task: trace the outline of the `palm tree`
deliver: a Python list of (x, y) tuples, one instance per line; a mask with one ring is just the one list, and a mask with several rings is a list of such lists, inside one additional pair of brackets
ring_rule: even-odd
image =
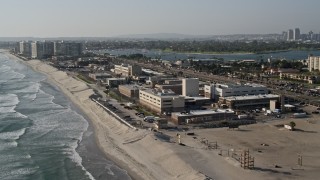
[(296, 126), (296, 123), (293, 121), (292, 120), (289, 124), (291, 128), (292, 132), (293, 131), (295, 126)]

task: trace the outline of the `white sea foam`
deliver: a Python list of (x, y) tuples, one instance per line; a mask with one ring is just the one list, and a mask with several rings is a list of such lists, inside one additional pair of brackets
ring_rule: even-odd
[(17, 95), (15, 94), (0, 94), (0, 113), (12, 113), (17, 111), (15, 111), (16, 105), (20, 102)]
[(17, 147), (18, 145), (19, 144), (15, 141), (10, 141), (12, 142), (7, 142), (1, 143), (0, 148), (0, 150), (2, 150), (10, 148)]
[(69, 154), (69, 158), (79, 166), (80, 166), (83, 171), (85, 171), (85, 173), (91, 180), (95, 180), (95, 179), (90, 172), (88, 172), (84, 166), (82, 164), (82, 159), (81, 157), (76, 150), (75, 150), (78, 145), (78, 143), (75, 143), (77, 144), (73, 147), (75, 148), (70, 149), (71, 151), (71, 152), (67, 154)]
[(15, 94), (0, 94), (0, 107), (8, 107), (17, 105), (20, 102), (17, 95)]
[(10, 80), (20, 80), (25, 78), (26, 76), (24, 74), (14, 71), (11, 67), (4, 65), (0, 67), (0, 74), (1, 80), (7, 81)]
[(0, 119), (9, 118), (21, 118), (26, 119), (29, 117), (19, 112), (11, 113), (6, 113), (8, 112), (4, 113), (0, 113)]
[(26, 128), (23, 128), (15, 131), (5, 132), (0, 133), (0, 139), (5, 140), (18, 140), (20, 137), (21, 136), (25, 134), (26, 130)]
[(32, 168), (10, 168), (10, 171), (6, 170), (2, 171), (4, 172), (0, 174), (0, 179), (25, 179), (26, 175), (29, 175), (35, 173), (38, 168), (39, 167), (36, 167)]
[(0, 73), (4, 74), (12, 69), (10, 68), (12, 67), (5, 65), (1, 65), (0, 68)]
[(13, 113), (17, 111), (14, 110), (16, 107), (17, 106), (13, 106), (9, 107), (0, 107), (0, 113)]
[(21, 97), (28, 99), (29, 99), (33, 101), (36, 99), (37, 95), (36, 93), (31, 93), (33, 94), (26, 94)]
[(39, 92), (39, 90), (41, 86), (41, 85), (42, 84), (33, 82), (29, 84), (28, 87), (22, 89), (16, 90), (15, 89), (14, 93), (35, 93)]

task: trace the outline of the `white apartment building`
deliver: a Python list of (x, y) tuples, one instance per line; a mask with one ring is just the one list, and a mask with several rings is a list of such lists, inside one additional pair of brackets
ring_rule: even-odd
[(309, 56), (308, 59), (308, 68), (310, 72), (316, 70), (320, 70), (320, 56)]
[(217, 96), (221, 97), (238, 96), (251, 95), (268, 94), (268, 90), (267, 87), (264, 86), (259, 84), (254, 84), (248, 83), (246, 84), (218, 84), (206, 85), (204, 90), (205, 92), (205, 97), (211, 98), (215, 99), (213, 98)]
[(185, 100), (183, 96), (176, 95), (173, 91), (168, 90), (164, 90), (160, 91), (155, 89), (143, 89), (139, 91), (139, 100), (142, 105), (153, 111), (160, 113), (166, 112), (181, 111), (184, 109), (185, 104)]
[(18, 53), (26, 57), (31, 57), (31, 42), (21, 41), (23, 42), (19, 42), (19, 45), (20, 53)]
[(199, 79), (197, 78), (184, 78), (186, 79), (182, 79), (182, 95), (185, 96), (195, 97), (199, 96)]

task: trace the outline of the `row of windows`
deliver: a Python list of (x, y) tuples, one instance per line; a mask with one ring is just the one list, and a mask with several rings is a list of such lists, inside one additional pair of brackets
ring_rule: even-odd
[(270, 101), (270, 99), (267, 100), (263, 99), (265, 100), (259, 99), (261, 100), (256, 99), (258, 100), (253, 100), (239, 101), (234, 101), (234, 104), (241, 104), (256, 103), (269, 103)]

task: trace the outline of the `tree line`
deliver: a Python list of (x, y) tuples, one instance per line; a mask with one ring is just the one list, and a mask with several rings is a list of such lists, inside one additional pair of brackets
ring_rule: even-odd
[(243, 41), (232, 41), (234, 42), (224, 41), (209, 40), (201, 41), (164, 41), (158, 40), (156, 41), (93, 41), (85, 42), (85, 48), (89, 50), (110, 49), (139, 49), (156, 50), (178, 52), (210, 53), (211, 52), (221, 53), (228, 52), (241, 52), (260, 53), (272, 51), (286, 50), (297, 49), (320, 49), (320, 44), (305, 43), (291, 42), (279, 41), (275, 42), (253, 41), (249, 42)]

